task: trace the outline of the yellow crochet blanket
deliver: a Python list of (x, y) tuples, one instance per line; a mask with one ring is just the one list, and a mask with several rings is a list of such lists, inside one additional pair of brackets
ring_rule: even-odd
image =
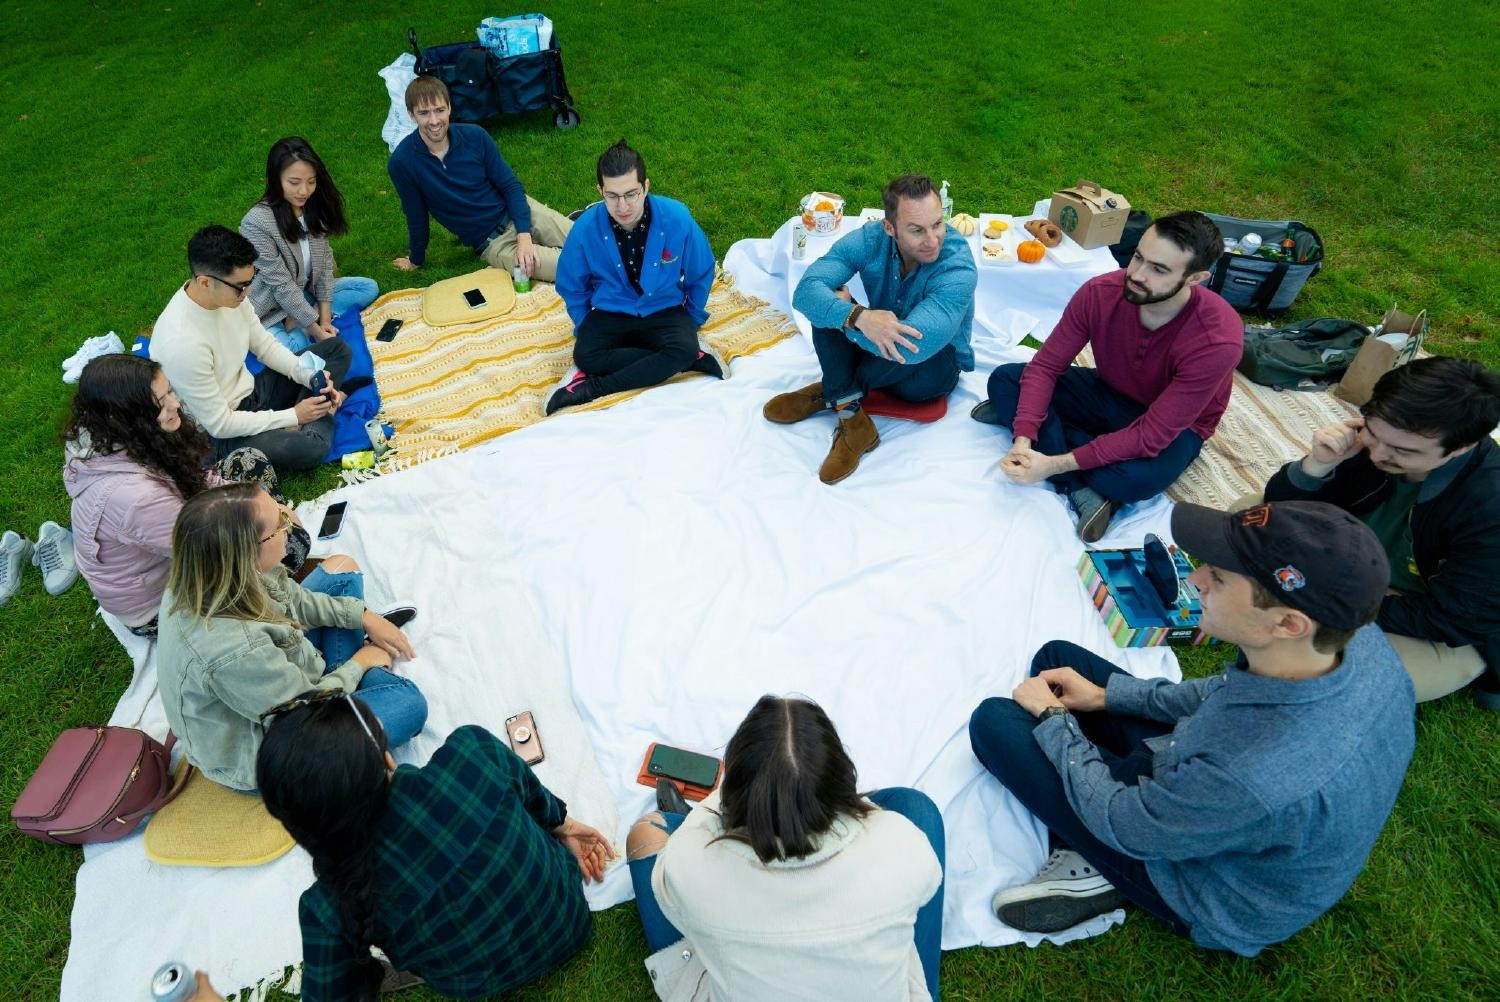
[[(512, 312), (478, 323), (429, 327), (422, 319), (422, 289), (399, 290), (380, 297), (363, 315), (386, 423), (395, 427), (400, 467), (456, 449), (467, 448), (544, 419), (543, 407), (546, 397), (572, 364), (573, 325), (552, 285), (537, 282), (532, 291), (518, 295)], [(727, 361), (759, 352), (796, 333), (787, 316), (735, 289), (731, 278), (720, 273), (706, 305), (711, 317), (700, 333)], [(390, 318), (399, 318), (405, 323), (393, 342), (377, 342), (372, 335)], [(636, 390), (607, 396), (568, 411), (591, 410), (609, 406), (647, 390)], [(710, 377), (685, 372), (670, 381)]]

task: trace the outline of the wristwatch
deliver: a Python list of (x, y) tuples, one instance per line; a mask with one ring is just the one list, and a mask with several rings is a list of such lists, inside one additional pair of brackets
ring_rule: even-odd
[(1069, 714), (1069, 712), (1065, 707), (1059, 706), (1049, 706), (1040, 713), (1037, 719), (1037, 723), (1039, 724), (1057, 716)]
[(848, 329), (857, 329), (857, 318), (865, 311), (865, 307), (859, 304), (855, 304), (845, 319), (843, 326)]

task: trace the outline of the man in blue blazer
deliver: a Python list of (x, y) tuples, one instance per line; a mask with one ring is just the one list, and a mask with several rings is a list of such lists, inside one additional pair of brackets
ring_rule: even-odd
[(612, 393), (655, 385), (682, 371), (698, 371), (721, 379), (727, 376), (726, 366), (696, 335), (708, 316), (705, 308), (714, 277), (715, 260), (707, 238), (683, 203), (652, 194), (642, 156), (622, 139), (606, 150), (597, 162), (596, 177), (601, 199), (583, 211), (571, 230), (559, 260), (556, 286), (575, 325), (574, 368), (551, 394), (544, 406), (547, 414)]

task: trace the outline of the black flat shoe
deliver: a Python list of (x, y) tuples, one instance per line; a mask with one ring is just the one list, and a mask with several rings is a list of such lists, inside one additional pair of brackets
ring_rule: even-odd
[(691, 810), (691, 806), (671, 781), (664, 778), (658, 778), (656, 786), (656, 795), (658, 810), (665, 812), (686, 815)]
[(417, 608), (410, 606), (400, 606), (383, 613), (383, 617), (399, 629), (403, 627), (417, 617)]

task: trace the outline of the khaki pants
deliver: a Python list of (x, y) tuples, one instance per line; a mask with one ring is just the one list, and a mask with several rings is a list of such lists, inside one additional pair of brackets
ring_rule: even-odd
[[(549, 282), (555, 282), (560, 251), (573, 224), (567, 217), (528, 196), (527, 201), (531, 214), (531, 234), (538, 262), (532, 277)], [(512, 222), (482, 250), (480, 255), (490, 266), (509, 273), (515, 264), (518, 233)]]
[(1473, 646), (1457, 647), (1407, 636), (1387, 633), (1387, 637), (1398, 654), (1413, 683), (1417, 702), (1424, 702), (1440, 698), (1465, 687), (1485, 671), (1485, 662)]

